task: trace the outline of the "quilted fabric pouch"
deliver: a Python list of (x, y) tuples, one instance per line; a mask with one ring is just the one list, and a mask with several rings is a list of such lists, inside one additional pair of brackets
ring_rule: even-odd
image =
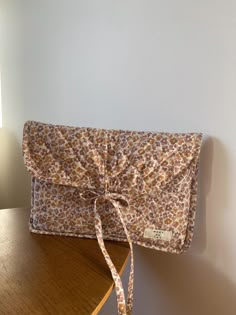
[[(30, 220), (30, 230), (35, 233), (82, 237), (87, 238), (97, 238), (99, 245), (113, 277), (117, 295), (118, 315), (132, 314), (134, 265), (133, 256), (133, 243), (143, 246), (172, 253), (181, 253), (188, 248), (192, 240), (197, 197), (197, 176), (202, 135), (197, 133), (187, 133), (183, 134), (114, 130), (72, 127), (46, 124), (29, 120), (24, 126), (23, 143), (23, 152), (25, 164), (32, 177), (32, 204)], [(131, 261), (127, 302), (120, 277), (113, 264), (105, 247), (104, 240), (126, 241), (130, 244), (131, 256)]]

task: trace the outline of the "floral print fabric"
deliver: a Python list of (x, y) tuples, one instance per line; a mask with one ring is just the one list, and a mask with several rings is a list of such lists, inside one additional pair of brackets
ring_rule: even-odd
[[(72, 127), (44, 124), (39, 122), (29, 121), (24, 125), (23, 146), (23, 152), (26, 166), (32, 175), (32, 206), (30, 222), (30, 230), (38, 233), (67, 235), (92, 238), (97, 237), (105, 258), (106, 254), (103, 239), (122, 241), (127, 241), (147, 247), (174, 253), (181, 253), (189, 247), (192, 239), (197, 198), (197, 176), (202, 135), (195, 133), (162, 133), (138, 131), (108, 130), (104, 129)], [(130, 314), (132, 307), (129, 301), (126, 309), (122, 288), (118, 295), (119, 314)], [(171, 232), (171, 238), (167, 240), (159, 237), (147, 237), (146, 229)], [(132, 266), (129, 287), (132, 288), (133, 272)], [(118, 277), (115, 281), (117, 291), (121, 284)], [(132, 289), (129, 289), (129, 300), (132, 301)], [(113, 271), (113, 278), (118, 276)], [(111, 273), (113, 267), (110, 263)]]

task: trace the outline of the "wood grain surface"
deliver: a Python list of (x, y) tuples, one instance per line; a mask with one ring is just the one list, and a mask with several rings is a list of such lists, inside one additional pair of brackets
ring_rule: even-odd
[[(84, 315), (97, 314), (108, 297), (113, 287), (113, 282), (108, 268), (101, 253), (96, 240), (81, 239), (71, 237), (51, 236), (34, 234), (29, 232), (28, 228), (29, 210), (25, 209), (5, 209), (0, 211), (0, 315), (45, 315), (49, 314), (54, 315)], [(106, 246), (118, 271), (121, 273), (127, 261), (129, 254), (128, 244), (119, 242), (110, 242), (106, 241)], [(116, 305), (114, 305), (114, 314), (116, 314)]]

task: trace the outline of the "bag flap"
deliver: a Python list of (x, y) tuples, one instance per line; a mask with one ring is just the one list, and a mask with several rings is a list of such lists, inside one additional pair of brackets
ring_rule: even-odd
[(181, 187), (181, 182), (188, 177), (189, 182), (196, 176), (196, 168), (199, 157), (200, 147), (202, 135), (195, 133), (181, 134), (145, 132), (72, 127), (46, 124), (33, 121), (25, 122), (23, 137), (23, 152), (25, 164), (28, 170), (34, 177), (51, 183), (76, 187), (82, 189), (109, 190), (124, 193), (132, 188), (137, 193), (153, 194), (158, 193), (162, 190), (175, 191)]

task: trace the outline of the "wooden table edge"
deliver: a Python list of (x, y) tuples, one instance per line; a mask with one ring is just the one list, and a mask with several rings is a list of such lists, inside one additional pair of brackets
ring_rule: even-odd
[[(108, 290), (107, 293), (106, 293), (101, 301), (95, 309), (91, 315), (97, 315), (100, 311), (111, 294), (114, 286), (114, 281), (113, 283)], [(125, 261), (120, 270), (119, 274), (120, 276), (122, 275), (125, 268), (128, 262), (129, 257), (130, 255), (130, 251), (129, 254), (127, 256)]]
[[(114, 287), (114, 281), (113, 281), (110, 286), (107, 290), (107, 291), (102, 298), (99, 303), (96, 307), (92, 312), (91, 315), (97, 315), (101, 310), (104, 305), (111, 294)], [(122, 265), (119, 269), (118, 272), (120, 276), (122, 275), (127, 264), (129, 259), (130, 253), (130, 249), (127, 253), (126, 257)], [(2, 211), (17, 210), (21, 209), (24, 210), (28, 210), (28, 208), (2, 208), (3, 209), (0, 209), (1, 213)], [(111, 279), (112, 281), (112, 278)]]

